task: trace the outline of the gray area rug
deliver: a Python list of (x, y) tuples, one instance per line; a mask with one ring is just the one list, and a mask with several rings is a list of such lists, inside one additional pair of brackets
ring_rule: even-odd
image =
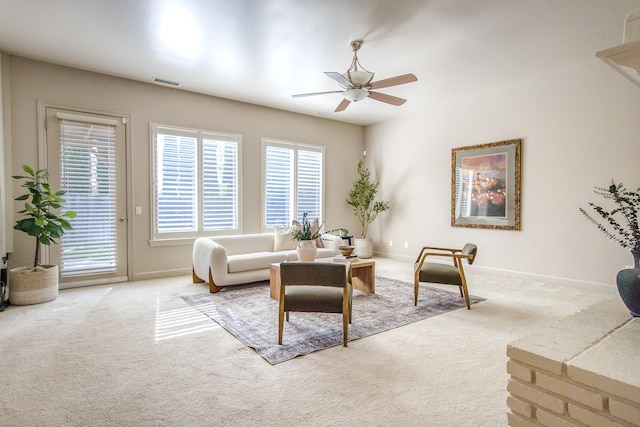
[[(321, 313), (290, 313), (290, 321), (284, 324), (283, 345), (277, 345), (278, 302), (269, 297), (269, 281), (246, 285), (230, 286), (215, 294), (206, 293), (181, 297), (189, 304), (218, 323), (245, 345), (252, 348), (269, 363), (276, 364), (319, 350), (342, 344), (342, 315)], [(349, 341), (365, 337), (450, 311), (467, 307), (456, 286), (453, 292), (421, 284), (418, 305), (413, 306), (413, 284), (377, 276), (376, 281), (376, 294), (368, 295), (354, 289), (352, 322), (349, 326)], [(470, 296), (472, 304), (485, 299)]]

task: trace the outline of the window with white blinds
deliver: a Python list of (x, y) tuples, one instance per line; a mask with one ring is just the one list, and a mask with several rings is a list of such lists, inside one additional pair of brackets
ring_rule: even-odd
[(210, 133), (202, 133), (202, 147), (203, 227), (203, 231), (234, 230), (239, 229), (238, 182), (238, 144), (237, 137)]
[(292, 219), (301, 219), (303, 212), (307, 212), (310, 218), (322, 218), (323, 209), (324, 151), (323, 147), (307, 145), (263, 139), (264, 171), (263, 184), (264, 192), (263, 208), (264, 228), (290, 225)]
[(265, 183), (265, 227), (269, 228), (279, 226), (288, 225), (292, 217), (293, 210), (294, 172), (294, 151), (290, 148), (271, 145), (265, 146), (265, 175), (264, 179)]
[(65, 233), (61, 241), (61, 277), (67, 277), (81, 274), (110, 272), (116, 271), (117, 254), (116, 173), (116, 121), (111, 119), (89, 118), (85, 122), (81, 117), (59, 113), (60, 125), (60, 157), (61, 187), (65, 192), (63, 209), (76, 211), (77, 217), (69, 220), (73, 228)]
[(154, 239), (164, 239), (194, 237), (225, 231), (234, 231), (239, 229), (239, 162), (240, 136), (212, 132), (152, 125), (154, 156), (154, 194), (155, 216)]
[(159, 128), (156, 136), (155, 153), (156, 213), (156, 233), (197, 232), (197, 201), (196, 194), (198, 194), (197, 163), (197, 132)]

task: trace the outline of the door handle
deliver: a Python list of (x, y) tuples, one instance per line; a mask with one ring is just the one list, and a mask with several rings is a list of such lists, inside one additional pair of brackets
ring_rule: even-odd
[(118, 220), (120, 220), (120, 222), (126, 222), (126, 218), (124, 217), (122, 217)]

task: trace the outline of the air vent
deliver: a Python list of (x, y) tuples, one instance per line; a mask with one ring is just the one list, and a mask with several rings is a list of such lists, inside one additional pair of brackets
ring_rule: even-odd
[(164, 79), (154, 77), (152, 80), (155, 83), (173, 87), (178, 87), (182, 84), (180, 82), (176, 82)]

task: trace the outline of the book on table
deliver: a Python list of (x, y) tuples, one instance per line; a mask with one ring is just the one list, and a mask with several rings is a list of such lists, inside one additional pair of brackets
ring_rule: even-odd
[(336, 262), (353, 262), (358, 260), (358, 256), (356, 255), (352, 255), (346, 256), (342, 255), (338, 255), (332, 259)]

